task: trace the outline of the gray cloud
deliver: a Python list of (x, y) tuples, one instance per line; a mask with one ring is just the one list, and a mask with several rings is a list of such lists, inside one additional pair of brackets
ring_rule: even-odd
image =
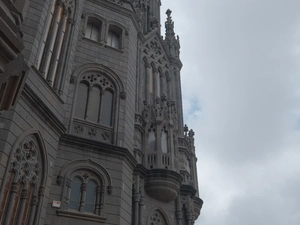
[(300, 131), (299, 127), (300, 107), (300, 2), (295, 0), (200, 0), (192, 0), (187, 3), (177, 0), (163, 0), (163, 12), (168, 8), (172, 8), (175, 25), (175, 32), (180, 35), (181, 45), (181, 58), (184, 64), (182, 71), (182, 80), (185, 120), (196, 132), (196, 146), (197, 150), (200, 193), (205, 202), (202, 214), (195, 224), (212, 225), (246, 225), (251, 224), (298, 225), (300, 221), (300, 205), (296, 203), (299, 198), (300, 174)]

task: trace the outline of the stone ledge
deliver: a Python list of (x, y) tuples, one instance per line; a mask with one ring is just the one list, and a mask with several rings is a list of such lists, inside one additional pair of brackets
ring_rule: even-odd
[(93, 214), (77, 212), (73, 211), (59, 210), (57, 210), (57, 215), (60, 216), (69, 217), (79, 219), (94, 221), (96, 222), (103, 223), (106, 221), (106, 218)]

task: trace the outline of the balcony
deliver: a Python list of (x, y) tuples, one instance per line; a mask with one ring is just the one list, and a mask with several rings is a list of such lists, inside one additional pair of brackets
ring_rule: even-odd
[(151, 197), (163, 202), (170, 202), (174, 200), (175, 200), (179, 193), (181, 184), (182, 184), (183, 180), (182, 176), (176, 172), (164, 169), (152, 169), (154, 170), (149, 170), (147, 175), (146, 177), (145, 186), (145, 190), (147, 194)]

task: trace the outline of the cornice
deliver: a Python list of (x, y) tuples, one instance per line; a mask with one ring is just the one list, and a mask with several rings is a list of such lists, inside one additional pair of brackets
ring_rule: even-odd
[(137, 164), (136, 160), (130, 151), (126, 148), (106, 143), (80, 137), (69, 134), (65, 134), (60, 138), (60, 143), (64, 143), (68, 146), (74, 147), (75, 146), (84, 148), (85, 151), (97, 151), (102, 155), (110, 156), (122, 160), (127, 161), (127, 162), (133, 169)]

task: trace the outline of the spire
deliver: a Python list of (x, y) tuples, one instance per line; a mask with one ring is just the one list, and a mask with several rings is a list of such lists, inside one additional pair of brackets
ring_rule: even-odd
[(169, 38), (175, 37), (173, 36), (175, 35), (174, 28), (174, 21), (173, 23), (171, 15), (172, 12), (169, 8), (166, 12), (167, 16), (167, 20), (165, 23), (166, 34), (165, 32), (166, 39)]
[(165, 37), (165, 41), (168, 47), (169, 53), (172, 58), (180, 59), (179, 58), (179, 48), (180, 50), (179, 36), (175, 37), (174, 27), (174, 23), (171, 16), (172, 11), (169, 8), (166, 12), (167, 17), (167, 21), (165, 23), (165, 30), (166, 28)]

